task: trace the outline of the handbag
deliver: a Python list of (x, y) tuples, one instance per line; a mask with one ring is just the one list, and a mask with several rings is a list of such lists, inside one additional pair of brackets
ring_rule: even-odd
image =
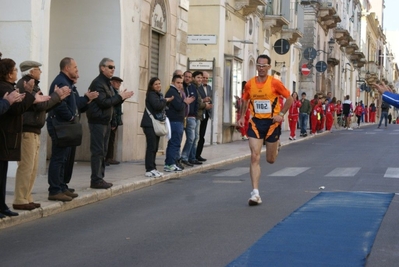
[(148, 109), (146, 106), (146, 110), (148, 114), (152, 121), (154, 131), (157, 136), (164, 136), (168, 134), (168, 131), (167, 126), (165, 121), (161, 121), (154, 118), (154, 117)]
[(82, 126), (78, 119), (78, 116), (75, 116), (74, 120), (70, 121), (59, 121), (54, 115), (52, 118), (52, 123), (55, 130), (56, 135), (57, 139), (57, 146), (60, 147), (69, 147), (80, 146), (82, 141), (82, 135), (83, 133)]

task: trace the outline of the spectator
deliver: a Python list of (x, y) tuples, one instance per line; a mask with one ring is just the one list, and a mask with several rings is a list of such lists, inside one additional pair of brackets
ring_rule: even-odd
[(14, 90), (14, 91), (10, 93), (6, 92), (1, 100), (0, 98), (0, 115), (4, 114), (10, 107), (12, 105), (15, 103), (20, 102), (24, 99), (23, 98), (24, 95), (19, 93), (18, 90)]
[(299, 116), (299, 109), (301, 106), (301, 101), (299, 101), (298, 94), (295, 92), (294, 91), (291, 95), (294, 100), (290, 108), (289, 109), (288, 119), (289, 121), (290, 133), (289, 140), (296, 140), (296, 128)]
[(326, 130), (331, 132), (332, 131), (332, 127), (334, 120), (336, 104), (336, 97), (333, 97), (330, 102), (326, 104)]
[(376, 108), (375, 103), (371, 103), (369, 107), (369, 119), (370, 123), (375, 123), (376, 115)]
[(119, 105), (126, 99), (132, 97), (134, 93), (131, 91), (124, 90), (116, 94), (111, 87), (110, 80), (113, 75), (114, 77), (115, 65), (114, 60), (107, 58), (103, 58), (99, 64), (99, 74), (92, 82), (88, 88), (92, 91), (98, 92), (98, 96), (95, 100), (91, 102), (87, 111), (87, 116), (89, 125), (90, 133), (91, 168), (91, 180), (90, 187), (94, 189), (109, 189), (114, 184), (104, 181), (105, 163), (105, 159), (107, 152), (108, 144), (111, 128), (111, 121), (114, 110), (114, 106)]
[(98, 96), (98, 92), (86, 92), (84, 96), (80, 96), (74, 85), (79, 77), (77, 63), (73, 58), (65, 57), (60, 62), (60, 72), (55, 78), (50, 86), (50, 95), (55, 91), (57, 87), (62, 87), (66, 86), (71, 90), (71, 94), (67, 97), (58, 105), (50, 111), (47, 117), (47, 129), (52, 141), (51, 151), (51, 155), (48, 172), (49, 193), (48, 200), (57, 201), (70, 201), (79, 195), (68, 189), (65, 179), (65, 175), (68, 162), (73, 166), (73, 162), (67, 161), (70, 156), (74, 147), (64, 147), (58, 145), (57, 137), (52, 120), (55, 118), (60, 121), (72, 121), (79, 117), (79, 110), (85, 108), (90, 101)]
[(387, 102), (383, 101), (382, 100), (381, 109), (381, 115), (378, 127), (379, 129), (381, 126), (383, 118), (385, 121), (385, 128), (387, 128), (388, 118), (388, 114), (390, 107), (390, 106)]
[[(22, 125), (22, 115), (32, 104), (40, 102), (46, 101), (50, 98), (39, 95), (37, 95), (33, 92), (34, 80), (32, 79), (29, 81), (24, 83), (24, 88), (26, 92), (24, 98), (21, 102), (15, 103), (4, 113), (0, 115), (0, 134), (2, 137), (0, 140), (0, 219), (6, 216), (18, 216), (18, 213), (11, 211), (5, 202), (6, 198), (6, 187), (8, 167), (8, 161), (19, 161), (21, 158), (21, 147)], [(11, 94), (15, 89), (14, 87), (17, 80), (18, 69), (14, 60), (7, 58), (2, 59), (0, 54), (0, 97), (3, 98)], [(14, 144), (13, 148), (6, 144)]]
[(356, 107), (354, 111), (355, 116), (356, 114), (357, 120), (357, 128), (360, 128), (360, 124), (362, 116), (363, 110), (363, 108), (361, 102), (359, 102)]
[(182, 76), (178, 75), (174, 75), (169, 89), (164, 96), (168, 98), (174, 97), (173, 98), (168, 107), (170, 107), (166, 110), (166, 114), (170, 122), (171, 130), (171, 137), (168, 142), (166, 152), (164, 171), (168, 172), (179, 171), (183, 170), (179, 167), (175, 165), (178, 160), (180, 155), (180, 150), (184, 128), (183, 128), (186, 111), (187, 106), (195, 100), (195, 96), (185, 97), (184, 93), (183, 84), (183, 80)]
[[(51, 99), (48, 101), (32, 105), (28, 109), (23, 115), (22, 137), (21, 148), (21, 159), (18, 163), (15, 179), (15, 188), (13, 208), (19, 210), (32, 210), (41, 206), (40, 203), (33, 202), (32, 191), (37, 174), (37, 170), (39, 157), (40, 139), (41, 129), (45, 123), (46, 112), (61, 102), (66, 97), (70, 94), (71, 90), (66, 86), (62, 88), (58, 88), (50, 95)], [(33, 61), (25, 61), (20, 64), (20, 69), (23, 77), (17, 82), (17, 87), (21, 93), (25, 92), (23, 84), (32, 79), (34, 80), (33, 92), (37, 94), (42, 94), (39, 85), (41, 73), (40, 69), (41, 63)]]
[[(114, 106), (114, 111), (111, 123), (110, 139), (109, 140), (105, 164), (108, 166), (111, 164), (114, 165), (120, 164), (120, 162), (115, 160), (114, 157), (115, 141), (118, 127), (123, 125), (122, 118), (122, 106), (123, 105), (119, 104)], [(120, 86), (123, 81), (122, 79), (116, 76), (113, 76), (110, 81), (111, 85), (111, 87), (114, 91), (114, 92), (116, 96), (119, 92)]]
[(302, 137), (306, 137), (307, 135), (307, 125), (308, 123), (309, 115), (311, 112), (311, 107), (310, 102), (307, 98), (306, 100), (306, 94), (304, 91), (301, 95), (301, 106), (299, 110), (300, 116), (299, 118), (300, 122), (300, 127), (301, 131), (300, 136)]
[[(159, 78), (153, 76), (148, 83), (145, 104), (146, 110), (144, 110), (142, 120), (140, 125), (143, 129), (144, 133), (146, 137), (146, 143), (145, 166), (146, 170), (145, 177), (159, 177), (163, 175), (163, 173), (159, 172), (156, 167), (156, 154), (158, 150), (159, 143), (160, 137), (156, 135), (153, 126), (152, 121), (147, 111), (148, 110), (156, 119), (161, 117), (164, 119), (166, 118), (166, 114), (165, 110), (167, 103), (173, 100), (174, 96), (167, 98), (163, 98), (161, 91), (161, 83)], [(157, 117), (156, 114), (160, 114)]]
[(352, 103), (349, 98), (351, 97), (348, 95), (347, 94), (343, 103), (343, 115), (345, 119), (345, 129), (350, 130), (354, 130), (350, 127), (351, 125), (351, 113), (353, 112), (353, 108)]

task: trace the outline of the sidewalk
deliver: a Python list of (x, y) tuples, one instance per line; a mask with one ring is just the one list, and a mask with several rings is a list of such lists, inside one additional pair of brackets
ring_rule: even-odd
[[(112, 188), (106, 190), (102, 189), (90, 189), (90, 162), (75, 162), (72, 179), (70, 184), (70, 187), (75, 189), (80, 196), (69, 202), (48, 201), (48, 185), (46, 177), (37, 177), (33, 191), (33, 197), (35, 202), (41, 203), (41, 208), (30, 211), (17, 211), (19, 216), (0, 219), (0, 229), (5, 228), (44, 217), (92, 203), (115, 196), (159, 183), (171, 179), (182, 177), (242, 160), (250, 157), (250, 152), (247, 140), (241, 140), (230, 143), (208, 146), (204, 147), (203, 156), (207, 160), (204, 164), (186, 168), (180, 172), (170, 173), (164, 172), (164, 177), (154, 178), (149, 178), (144, 176), (145, 170), (144, 161), (125, 162), (118, 165), (106, 166), (105, 180), (114, 184)], [(16, 162), (10, 162), (8, 174), (6, 202), (10, 208), (12, 208), (13, 196), (15, 181), (15, 171), (17, 166)], [(292, 141), (288, 140), (289, 135), (289, 131), (283, 131), (280, 140), (282, 146), (310, 138), (297, 137), (297, 140)], [(159, 171), (163, 172), (164, 159), (165, 155), (157, 157), (156, 161)], [(263, 145), (262, 152), (267, 151)], [(326, 134), (329, 132), (325, 132), (321, 134)]]

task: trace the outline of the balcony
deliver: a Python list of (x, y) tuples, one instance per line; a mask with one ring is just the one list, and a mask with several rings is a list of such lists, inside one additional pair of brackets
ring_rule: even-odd
[(289, 25), (289, 21), (285, 18), (283, 16), (277, 15), (264, 15), (262, 19), (263, 23), (263, 30), (271, 28), (270, 29), (272, 34), (274, 34), (282, 30), (283, 26)]
[(266, 2), (263, 0), (235, 0), (235, 9), (237, 10), (241, 10), (243, 11), (243, 15), (246, 16), (250, 15), (250, 14), (255, 12), (257, 10), (258, 6), (266, 6)]
[(350, 60), (353, 61), (359, 62), (358, 61), (365, 58), (365, 56), (363, 52), (359, 51), (354, 51), (350, 56)]
[(300, 4), (305, 6), (308, 5), (312, 5), (317, 4), (321, 1), (317, 0), (303, 0), (299, 2), (301, 3)]
[(358, 60), (352, 60), (352, 65), (353, 63), (354, 67), (359, 69), (363, 67), (366, 63), (366, 59), (365, 58), (361, 58)]
[(339, 45), (342, 47), (347, 47), (352, 40), (352, 39), (348, 30), (341, 28), (336, 28), (334, 31), (334, 37)]
[(282, 33), (281, 38), (288, 40), (290, 44), (293, 44), (297, 42), (299, 38), (301, 38), (303, 37), (303, 33), (297, 29), (282, 28)]
[(359, 48), (356, 42), (355, 41), (351, 41), (345, 48), (345, 53), (349, 55), (352, 55), (355, 51), (356, 50), (360, 49)]

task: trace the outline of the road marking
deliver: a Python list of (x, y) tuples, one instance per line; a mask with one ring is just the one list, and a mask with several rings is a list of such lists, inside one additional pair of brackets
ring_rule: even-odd
[(375, 135), (377, 133), (373, 132), (366, 132), (366, 134), (370, 134)]
[(387, 168), (386, 172), (385, 173), (384, 177), (389, 178), (399, 178), (399, 168)]
[(352, 168), (336, 168), (332, 171), (326, 175), (325, 176), (345, 177), (355, 176), (360, 169), (360, 167), (354, 167)]
[(288, 167), (281, 170), (271, 174), (268, 176), (296, 176), (304, 172), (309, 169), (311, 168), (309, 167)]
[(233, 177), (240, 176), (244, 174), (249, 173), (249, 167), (238, 167), (213, 175), (216, 176), (226, 176)]

